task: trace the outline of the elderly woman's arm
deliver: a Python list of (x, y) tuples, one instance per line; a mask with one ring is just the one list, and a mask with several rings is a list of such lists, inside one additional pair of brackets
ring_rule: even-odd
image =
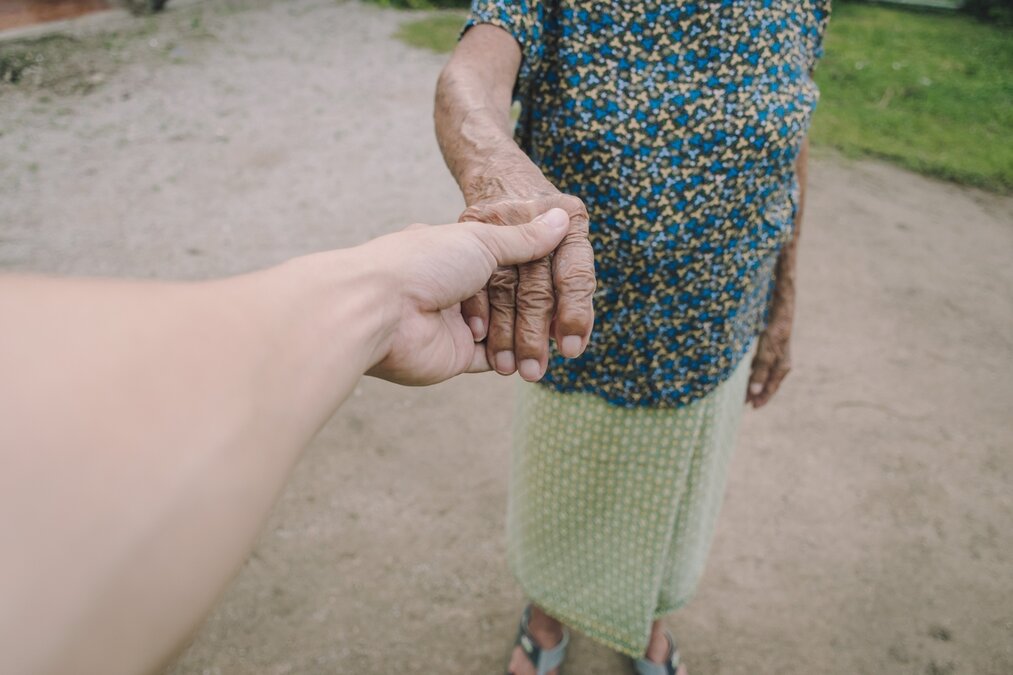
[(487, 293), (481, 292), (463, 305), (476, 340), (485, 339), (490, 364), (503, 375), (518, 369), (525, 380), (538, 380), (546, 369), (549, 337), (554, 337), (563, 356), (575, 357), (584, 350), (593, 325), (592, 297), (595, 287), (593, 255), (587, 239), (588, 222), (586, 209), (580, 199), (559, 192), (513, 141), (510, 116), (511, 95), (521, 62), (521, 50), (512, 36), (500, 27), (482, 24), (467, 30), (438, 81), (435, 110), (436, 133), (447, 164), (460, 186), (468, 207), (461, 218), (505, 225), (522, 223), (553, 206), (567, 210), (571, 217), (571, 230), (551, 261), (545, 259), (515, 268), (502, 268), (491, 278)]
[(808, 137), (803, 143), (795, 165), (799, 191), (792, 238), (783, 248), (778, 258), (775, 275), (775, 285), (770, 307), (767, 326), (759, 338), (756, 354), (751, 365), (752, 370), (746, 400), (756, 408), (766, 404), (776, 392), (791, 368), (790, 346), (795, 308), (795, 287), (797, 251), (804, 211), (808, 161)]
[(0, 277), (0, 499), (0, 673), (116, 674), (150, 672), (172, 655), (239, 566), (301, 450), (366, 372), (404, 383), (425, 384), (488, 366), (459, 312), (458, 303), (483, 286), (497, 265), (521, 263), (547, 255), (569, 230), (568, 215), (558, 209), (516, 229), (473, 223), (410, 230), (351, 249), (307, 256), (268, 270), (220, 281), (186, 284)]

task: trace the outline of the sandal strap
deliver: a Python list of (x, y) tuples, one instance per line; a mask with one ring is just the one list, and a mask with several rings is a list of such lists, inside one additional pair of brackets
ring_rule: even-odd
[(681, 662), (681, 657), (677, 646), (671, 633), (666, 632), (666, 636), (669, 646), (668, 654), (664, 664), (659, 664), (645, 658), (641, 658), (635, 661), (635, 668), (638, 675), (675, 675)]
[(549, 649), (540, 647), (530, 632), (528, 627), (530, 616), (530, 605), (523, 612), (515, 645), (520, 646), (531, 663), (537, 669), (537, 675), (546, 675), (551, 671), (559, 667), (564, 661), (569, 640), (569, 631), (564, 627), (563, 632), (563, 638), (558, 644)]

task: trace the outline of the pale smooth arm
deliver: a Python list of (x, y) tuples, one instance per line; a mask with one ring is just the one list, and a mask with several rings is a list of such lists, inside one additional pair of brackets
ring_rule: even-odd
[(304, 446), (366, 372), (409, 384), (425, 384), (488, 367), (460, 313), (458, 303), (484, 285), (497, 265), (514, 264), (545, 256), (568, 231), (568, 215), (554, 210), (532, 224), (510, 229), (475, 223), (416, 228), (351, 249), (307, 256), (265, 271), (220, 281), (186, 284), (0, 277), (0, 523), (4, 549), (0, 561), (0, 672), (11, 675), (60, 673), (116, 675), (155, 671), (176, 651), (238, 568)]

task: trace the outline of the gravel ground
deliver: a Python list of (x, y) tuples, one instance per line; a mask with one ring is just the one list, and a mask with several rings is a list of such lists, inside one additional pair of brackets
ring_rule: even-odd
[[(856, 673), (1007, 675), (1013, 671), (1013, 527), (1013, 199), (935, 182), (877, 163), (855, 163), (816, 154), (802, 255), (795, 370), (769, 409), (747, 413), (711, 561), (695, 603), (671, 619), (694, 675)], [(443, 57), (410, 49), (390, 37), (410, 15), (334, 0), (174, 2), (164, 16), (136, 21), (114, 12), (64, 25), (64, 36), (31, 43), (0, 42), (0, 63), (19, 67), (18, 84), (0, 84), (0, 268), (7, 270), (193, 279), (244, 271), (305, 252), (352, 244), (413, 222), (452, 222), (463, 204), (439, 157), (431, 128), (431, 95)], [(367, 379), (307, 451), (247, 565), (170, 674), (419, 673), (502, 673), (522, 600), (504, 564), (503, 522), (513, 383), (510, 379), (476, 375), (427, 390), (407, 390)], [(570, 675), (626, 673), (623, 662), (578, 635), (567, 667)]]

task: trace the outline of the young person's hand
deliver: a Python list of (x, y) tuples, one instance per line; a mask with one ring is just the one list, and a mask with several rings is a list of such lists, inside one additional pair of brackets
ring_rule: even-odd
[(553, 208), (529, 221), (512, 228), (474, 222), (432, 227), (412, 226), (405, 231), (374, 240), (356, 250), (357, 256), (375, 266), (382, 276), (379, 282), (388, 285), (385, 293), (392, 301), (383, 308), (389, 331), (379, 343), (376, 359), (368, 374), (403, 384), (417, 385), (432, 384), (465, 372), (478, 372), (490, 369), (485, 343), (478, 342), (461, 309), (461, 303), (485, 287), (497, 269), (543, 259), (559, 245), (571, 228), (571, 215), (559, 208)]

